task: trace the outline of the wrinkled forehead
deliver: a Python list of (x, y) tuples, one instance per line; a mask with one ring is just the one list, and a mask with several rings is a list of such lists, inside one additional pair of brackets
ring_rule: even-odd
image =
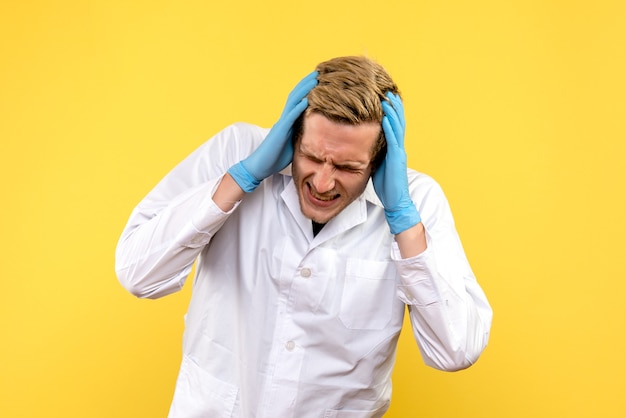
[(363, 159), (370, 160), (372, 156), (372, 151), (379, 139), (381, 130), (380, 124), (373, 122), (354, 124), (333, 121), (322, 115), (317, 113), (313, 113), (304, 117), (302, 134), (296, 143), (300, 149), (313, 153), (320, 154), (335, 154), (340, 155), (344, 158), (349, 158), (353, 155), (358, 160)]

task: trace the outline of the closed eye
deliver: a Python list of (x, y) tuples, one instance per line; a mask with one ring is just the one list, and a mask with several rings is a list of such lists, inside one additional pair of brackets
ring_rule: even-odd
[(340, 165), (336, 165), (336, 168), (339, 170), (354, 173), (361, 173), (363, 170), (360, 168), (352, 166)]
[[(364, 171), (363, 167), (346, 164), (334, 164), (333, 166), (335, 170), (339, 170), (344, 172), (360, 174)], [(304, 151), (300, 150), (298, 151), (308, 160), (316, 164), (324, 164), (327, 162), (317, 157)]]
[(325, 162), (321, 160), (320, 159), (315, 157), (311, 155), (305, 154), (305, 157), (312, 162), (319, 164), (323, 164)]

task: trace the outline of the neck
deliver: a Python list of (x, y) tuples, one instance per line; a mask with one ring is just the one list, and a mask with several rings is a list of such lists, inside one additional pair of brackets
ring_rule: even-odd
[(314, 221), (312, 221), (313, 235), (316, 236), (321, 230), (324, 226), (325, 224), (318, 223)]

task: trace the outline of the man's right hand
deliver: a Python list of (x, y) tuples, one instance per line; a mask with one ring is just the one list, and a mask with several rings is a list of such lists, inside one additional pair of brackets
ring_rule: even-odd
[(306, 96), (318, 84), (317, 77), (318, 73), (314, 71), (299, 82), (290, 94), (280, 119), (272, 128), (265, 139), (253, 153), (245, 159), (230, 168), (228, 172), (245, 193), (251, 192), (267, 177), (280, 171), (289, 165), (293, 158), (292, 128), (295, 121), (304, 111), (308, 105)]

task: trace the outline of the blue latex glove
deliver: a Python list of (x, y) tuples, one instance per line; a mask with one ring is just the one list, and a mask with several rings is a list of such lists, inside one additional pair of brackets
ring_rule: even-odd
[(399, 96), (387, 91), (386, 96), (390, 101), (382, 101), (384, 115), (382, 123), (382, 127), (386, 138), (387, 146), (386, 156), (381, 165), (373, 175), (373, 183), (376, 193), (383, 204), (386, 218), (392, 234), (398, 234), (421, 222), (420, 216), (409, 194), (407, 171), (407, 157), (404, 148), (404, 140), (405, 124), (403, 104)]
[(318, 83), (317, 78), (318, 72), (314, 71), (299, 82), (289, 95), (284, 109), (280, 118), (257, 149), (248, 157), (230, 168), (228, 172), (242, 189), (247, 193), (251, 192), (267, 177), (280, 171), (289, 165), (293, 159), (292, 126), (308, 105), (307, 95)]

